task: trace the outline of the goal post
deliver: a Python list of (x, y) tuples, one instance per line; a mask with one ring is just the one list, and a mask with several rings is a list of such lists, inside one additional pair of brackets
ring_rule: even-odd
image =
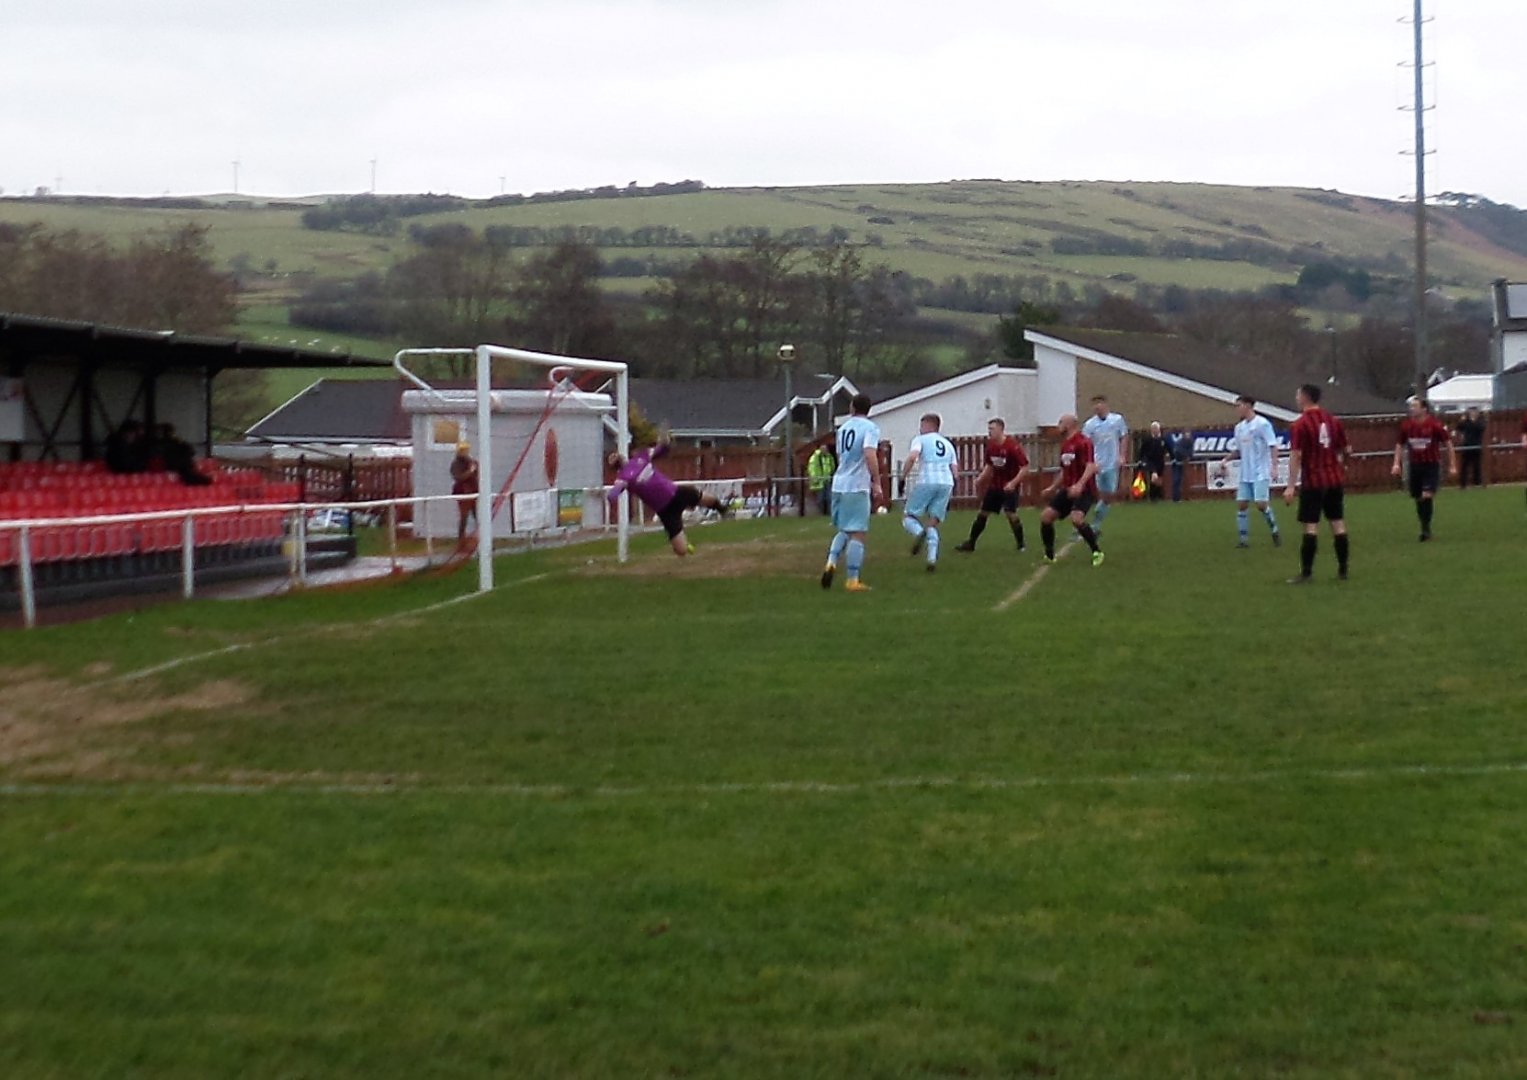
[[(476, 509), (478, 536), (478, 591), (489, 591), (494, 585), (493, 561), (494, 539), (493, 508), (497, 493), (493, 480), (492, 397), (491, 373), (493, 360), (511, 361), (554, 370), (591, 371), (610, 375), (615, 385), (616, 447), (623, 457), (630, 453), (628, 365), (624, 362), (571, 357), (482, 343), (474, 349), (430, 348), (404, 349), (395, 354), (394, 367), (400, 374), (422, 390), (434, 394), (439, 392), (405, 366), (404, 358), (438, 356), (475, 357), (478, 460), (480, 477)], [(624, 563), (628, 559), (630, 518), (627, 499), (618, 500), (617, 539), (618, 560)]]

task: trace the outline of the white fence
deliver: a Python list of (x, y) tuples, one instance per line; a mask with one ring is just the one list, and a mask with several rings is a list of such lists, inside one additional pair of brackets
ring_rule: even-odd
[[(476, 495), (443, 495), (354, 502), (295, 502), (234, 504), (105, 515), (0, 519), (0, 571), (14, 565), (23, 621), (29, 629), (37, 624), (37, 567), (41, 564), (78, 564), (121, 557), (176, 553), (182, 596), (188, 599), (196, 594), (197, 551), (221, 546), (278, 543), (287, 560), (287, 575), (294, 584), (306, 585), (309, 573), (309, 540), (315, 524), (341, 520), (338, 515), (373, 514), (385, 525), (392, 570), (401, 568), (398, 540), (400, 508), (434, 502), (473, 503)], [(505, 538), (563, 537), (582, 532), (610, 533), (618, 527), (618, 505), (608, 501), (608, 486), (571, 491), (519, 492), (504, 501), (510, 527)], [(693, 485), (736, 506), (741, 501), (742, 479), (694, 481)], [(633, 524), (645, 528), (655, 527), (658, 518), (633, 498), (636, 508)], [(578, 496), (577, 521), (565, 513), (562, 499), (571, 494)], [(434, 562), (436, 543), (426, 534), (423, 538), (427, 560)]]

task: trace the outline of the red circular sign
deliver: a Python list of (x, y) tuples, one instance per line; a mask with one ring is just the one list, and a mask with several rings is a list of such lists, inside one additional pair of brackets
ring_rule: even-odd
[(543, 450), (543, 458), (546, 480), (549, 487), (556, 486), (559, 461), (559, 455), (558, 444), (555, 430), (549, 428), (546, 433)]

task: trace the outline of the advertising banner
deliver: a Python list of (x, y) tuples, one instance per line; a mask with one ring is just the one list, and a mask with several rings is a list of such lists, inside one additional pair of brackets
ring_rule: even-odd
[(565, 489), (558, 492), (558, 504), (557, 523), (559, 527), (569, 528), (578, 528), (582, 526), (584, 518), (584, 498), (582, 490), (572, 489)]
[[(1240, 463), (1233, 428), (1197, 430), (1193, 432), (1193, 460), (1205, 462), (1206, 489), (1213, 492), (1235, 493), (1240, 479)], [(1285, 487), (1288, 480), (1288, 442), (1286, 432), (1277, 432), (1278, 458), (1272, 482), (1273, 489)]]

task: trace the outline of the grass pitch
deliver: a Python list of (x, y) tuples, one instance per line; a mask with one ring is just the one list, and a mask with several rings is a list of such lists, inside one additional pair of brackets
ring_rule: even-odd
[(8, 1075), (1025, 1076), (1504, 1076), (1527, 1072), (1527, 876), (1521, 856), (1527, 797), (1527, 696), (1518, 669), (1526, 523), (1520, 489), (1442, 494), (1433, 544), (1417, 545), (1411, 503), (1398, 494), (1350, 499), (1354, 579), (1339, 585), (1324, 536), (1315, 585), (1289, 589), (1295, 545), (1273, 550), (1256, 520), (1251, 551), (1236, 551), (1229, 503), (1120, 507), (1107, 522), (1103, 568), (1072, 552), (1037, 580), (1037, 516), (1027, 508), (1028, 554), (994, 520), (973, 557), (953, 552), (971, 517), (954, 516), (938, 574), (926, 574), (893, 517), (875, 519), (863, 596), (816, 586), (828, 530), (818, 521), (740, 522), (695, 530), (699, 556), (681, 563), (648, 536), (623, 568), (603, 545), (501, 559), (499, 591), (468, 600), (472, 574), (259, 602), (202, 602), (6, 637), (0, 667), (0, 1068)]

